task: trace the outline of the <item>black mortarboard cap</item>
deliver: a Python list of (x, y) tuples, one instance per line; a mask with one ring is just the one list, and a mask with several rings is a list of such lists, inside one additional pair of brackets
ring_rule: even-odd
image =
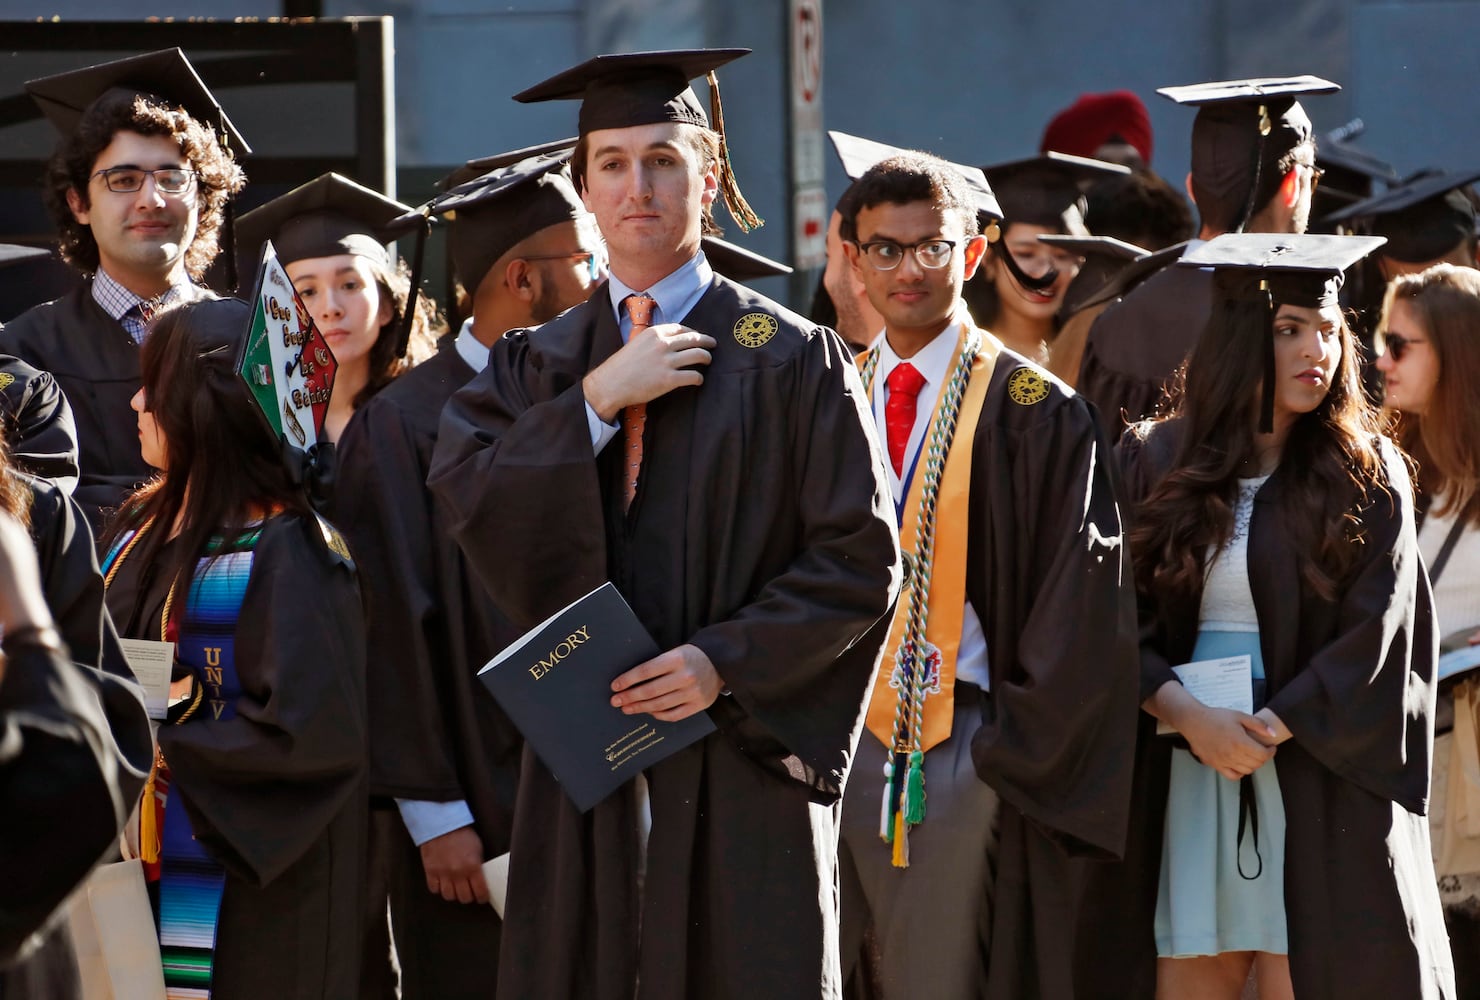
[(1423, 263), (1443, 257), (1464, 241), (1476, 236), (1476, 209), (1464, 188), (1480, 179), (1480, 168), (1461, 172), (1424, 171), (1383, 192), (1331, 215), (1327, 221), (1362, 221), (1364, 229), (1389, 240), (1383, 255), (1408, 263)]
[(1330, 224), (1334, 215), (1350, 205), (1373, 196), (1378, 184), (1389, 186), (1398, 182), (1399, 178), (1392, 165), (1357, 148), (1347, 141), (1329, 134), (1320, 140), (1316, 152), (1316, 164), (1324, 173), (1312, 199), (1311, 219), (1322, 224)]
[(436, 183), (438, 191), (446, 191), (474, 180), (494, 170), (511, 165), (520, 161), (549, 153), (570, 152), (578, 141), (575, 136), (469, 160)]
[[(715, 48), (663, 50), (596, 56), (515, 95), (514, 100), (529, 103), (557, 100), (579, 100), (578, 132), (582, 137), (593, 131), (668, 122), (684, 123), (711, 129), (720, 137), (719, 178), (721, 192), (732, 217), (747, 232), (762, 224), (740, 192), (731, 167), (716, 69), (751, 52), (749, 48)], [(710, 91), (709, 115), (689, 85), (689, 81), (706, 75)]]
[(216, 130), (219, 141), (238, 155), (251, 153), (250, 147), (181, 50), (177, 47), (91, 66), (26, 82), (25, 88), (56, 128), (65, 135), (74, 131), (85, 113), (93, 104), (106, 97), (132, 100), (137, 95), (153, 97), (181, 108), (200, 123)]
[[(859, 180), (870, 168), (887, 159), (904, 154), (919, 154), (941, 159), (934, 154), (892, 145), (830, 129), (828, 134), (846, 175), (853, 181)], [(985, 221), (1000, 221), (1003, 217), (1003, 210), (986, 176), (980, 168), (942, 160), (964, 177), (975, 201), (979, 216)]]
[(414, 209), (336, 173), (327, 173), (237, 218), (236, 235), (239, 254), (243, 259), (259, 260), (263, 243), (271, 239), (280, 262), (285, 265), (304, 259), (350, 254), (387, 262), (386, 244), (414, 229), (415, 220), (404, 217)]
[(1083, 223), (1083, 198), (1089, 186), (1108, 177), (1125, 175), (1131, 172), (1127, 166), (1052, 151), (1039, 156), (982, 167), (1005, 213), (1008, 224), (1015, 222), (1063, 229), (1072, 235), (1080, 236), (1089, 234)]
[(1262, 352), (1264, 375), (1259, 421), (1260, 432), (1269, 433), (1273, 427), (1275, 361), (1273, 339), (1274, 309), (1281, 304), (1312, 308), (1339, 306), (1339, 293), (1346, 270), (1386, 242), (1383, 238), (1318, 234), (1228, 233), (1190, 249), (1179, 261), (1179, 266), (1213, 268), (1216, 293), (1224, 301), (1256, 303), (1263, 306), (1264, 322), (1246, 333), (1259, 338), (1259, 344), (1249, 346)]
[(1333, 82), (1309, 76), (1251, 79), (1161, 88), (1157, 92), (1180, 104), (1199, 108), (1192, 130), (1191, 170), (1200, 199), (1216, 201), (1217, 205), (1199, 204), (1205, 216), (1218, 207), (1216, 214), (1235, 219), (1234, 230), (1241, 229), (1278, 182), (1277, 164), (1287, 153), (1313, 138), (1313, 125), (1296, 98), (1300, 95), (1333, 93), (1341, 89)]
[(784, 276), (793, 273), (793, 268), (785, 264), (713, 236), (704, 236), (702, 240), (702, 248), (706, 258), (714, 270), (725, 277), (740, 283), (762, 278)]
[(1083, 258), (1083, 263), (1066, 291), (1061, 308), (1061, 315), (1068, 316), (1097, 301), (1098, 297), (1125, 268), (1148, 255), (1150, 251), (1131, 243), (1113, 237), (1099, 236), (1080, 236), (1050, 234), (1038, 236), (1040, 242), (1078, 254)]
[(709, 128), (710, 120), (688, 82), (705, 75), (751, 52), (749, 48), (666, 50), (596, 56), (515, 95), (514, 100), (527, 103), (555, 100), (580, 100), (579, 133), (665, 122), (681, 122)]
[[(564, 140), (479, 160), (497, 165), (481, 176), (448, 189), (417, 211), (449, 220), (448, 250), (462, 284), (471, 296), (495, 263), (517, 244), (537, 232), (557, 223), (584, 218), (588, 214), (570, 179), (567, 165), (573, 140)], [(461, 171), (456, 171), (443, 182), (455, 179)]]
[(50, 250), (15, 244), (0, 244), (0, 268), (16, 265), (51, 256)]
[(1338, 294), (1346, 270), (1386, 242), (1382, 237), (1306, 234), (1247, 233), (1221, 235), (1184, 253), (1178, 266), (1214, 268), (1220, 293), (1229, 298), (1249, 298), (1267, 292), (1271, 302), (1313, 308), (1339, 304)]

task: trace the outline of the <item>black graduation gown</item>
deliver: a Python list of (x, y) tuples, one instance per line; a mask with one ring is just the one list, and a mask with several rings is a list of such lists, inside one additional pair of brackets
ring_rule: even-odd
[(55, 486), (27, 479), (32, 491), (31, 524), (46, 600), (70, 653), (57, 657), (36, 649), (13, 649), (0, 692), (0, 810), (8, 819), (0, 825), (0, 966), (12, 960), (22, 948), (37, 950), (28, 958), (0, 972), (0, 996), (41, 996), (61, 1000), (78, 994), (65, 927), (53, 923), (42, 935), (31, 936), (56, 915), (58, 906), (115, 841), (137, 799), (153, 758), (152, 738), (144, 707), (103, 608), (103, 587), (91, 536), (77, 506)]
[[(105, 517), (120, 505), (125, 496), (153, 474), (140, 455), (136, 420), (128, 403), (141, 385), (139, 348), (129, 333), (93, 300), (90, 282), (60, 298), (33, 308), (0, 329), (0, 349), (54, 376), (72, 408), (80, 451), (80, 480), (74, 495), (97, 533)], [(186, 284), (184, 302), (214, 296), (209, 290)]]
[[(520, 777), (499, 992), (517, 997), (632, 997), (640, 975), (642, 997), (837, 997), (836, 813), (897, 584), (897, 540), (880, 458), (853, 363), (835, 335), (718, 276), (683, 322), (717, 340), (702, 386), (671, 392), (648, 405), (642, 474), (631, 512), (622, 512), (620, 441), (593, 455), (580, 379), (621, 346), (605, 284), (588, 301), (535, 331), (516, 331), (496, 344), (488, 367), (450, 401), (444, 414), (430, 482), (451, 513), (451, 529), (499, 607), (522, 629), (610, 578), (664, 650), (691, 642), (706, 653), (731, 691), (709, 710), (720, 730), (649, 770), (652, 816), (639, 940), (632, 785), (581, 816), (530, 753)], [(736, 338), (747, 329), (772, 336), (751, 349)]]
[[(989, 1000), (1073, 999), (1076, 893), (1089, 860), (1119, 858), (1124, 846), (1134, 755), (1138, 691), (1134, 602), (1112, 467), (1091, 407), (1060, 382), (1005, 349), (997, 361), (974, 439), (967, 569), (967, 598), (979, 612), (988, 646), (990, 689), (971, 751), (979, 776), (1000, 795), (999, 841), (985, 997)], [(1018, 403), (1006, 388), (1029, 371), (1044, 380), (1048, 392), (1036, 402)]]
[(1095, 404), (1110, 442), (1117, 440), (1126, 425), (1153, 415), (1161, 402), (1166, 388), (1207, 324), (1213, 308), (1213, 276), (1209, 270), (1177, 266), (1174, 260), (1101, 313), (1089, 331), (1076, 386), (1078, 391)]
[(475, 674), (489, 659), (518, 635), (496, 610), (466, 568), (465, 560), (425, 484), (437, 436), (438, 423), (445, 402), (475, 374), (458, 354), (449, 335), (436, 355), (388, 385), (356, 412), (339, 444), (335, 522), (345, 533), (355, 557), (367, 606), (368, 634), (367, 684), (371, 738), (371, 794), (430, 801), (467, 800), (488, 858), (507, 852), (521, 738)]
[[(357, 995), (364, 867), (366, 746), (363, 613), (352, 565), (328, 552), (317, 521), (286, 513), (269, 519), (262, 531), (235, 634), (236, 665), (243, 690), (233, 719), (214, 720), (206, 712), (180, 725), (161, 726), (157, 737), (172, 774), (171, 795), (184, 803), (195, 835), (228, 871), (218, 924), (212, 995), (217, 1000), (339, 1000)], [(156, 639), (169, 581), (135, 560), (124, 560), (106, 597), (115, 620), (137, 638)]]
[[(1426, 813), (1433, 731), (1437, 637), (1428, 582), (1417, 549), (1411, 485), (1397, 450), (1383, 442), (1392, 500), (1379, 496), (1360, 515), (1367, 538), (1360, 557), (1331, 602), (1316, 595), (1300, 579), (1289, 531), (1277, 507), (1284, 481), (1278, 469), (1256, 496), (1247, 563), (1268, 683), (1268, 705), (1295, 734), (1275, 755), (1286, 816), (1284, 891), (1294, 994), (1304, 1000), (1368, 997), (1452, 998), (1453, 975), (1431, 859)], [(1086, 956), (1086, 996), (1112, 998), (1152, 997), (1155, 983), (1154, 921), (1170, 760), (1170, 742), (1154, 736), (1154, 720), (1143, 714), (1132, 822), (1124, 865), (1103, 867), (1091, 889), (1085, 920), (1098, 928), (1097, 953)], [(1200, 595), (1175, 608), (1141, 601), (1142, 699), (1173, 677), (1169, 666), (1189, 661), (1196, 641)], [(1128, 433), (1120, 455), (1132, 504), (1145, 497), (1170, 467), (1180, 428), (1175, 422), (1157, 426), (1144, 444)]]

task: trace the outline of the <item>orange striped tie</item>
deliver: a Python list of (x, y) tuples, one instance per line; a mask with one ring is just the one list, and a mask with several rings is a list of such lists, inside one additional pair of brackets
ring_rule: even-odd
[[(622, 416), (625, 454), (624, 487), (624, 510), (629, 509), (635, 497), (642, 459), (643, 439), (646, 417), (646, 403), (639, 403), (624, 408)], [(631, 323), (629, 343), (650, 327), (655, 300), (646, 295), (631, 295), (622, 302)]]

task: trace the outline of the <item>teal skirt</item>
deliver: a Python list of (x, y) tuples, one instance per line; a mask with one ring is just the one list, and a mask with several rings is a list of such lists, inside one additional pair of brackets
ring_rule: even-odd
[[(1252, 775), (1252, 798), (1257, 810), (1257, 834), (1248, 821), (1239, 844), (1240, 784), (1199, 763), (1186, 749), (1173, 750), (1155, 926), (1158, 956), (1174, 959), (1250, 950), (1285, 955), (1288, 949), (1283, 894), (1284, 882), (1285, 816), (1276, 770), (1277, 756)], [(1258, 632), (1200, 632), (1192, 661), (1250, 654), (1255, 680), (1264, 678)]]

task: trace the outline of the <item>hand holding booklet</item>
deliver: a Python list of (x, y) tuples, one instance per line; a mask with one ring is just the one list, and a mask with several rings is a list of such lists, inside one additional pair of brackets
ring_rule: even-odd
[(581, 812), (587, 811), (637, 774), (714, 731), (714, 724), (705, 711), (671, 724), (645, 714), (628, 715), (611, 704), (611, 682), (622, 673), (658, 655), (660, 650), (610, 581), (568, 605), (495, 656), (478, 675)]
[[(1253, 714), (1252, 660), (1248, 654), (1194, 662), (1172, 668), (1188, 693), (1208, 707), (1223, 708)], [(1173, 735), (1178, 731), (1165, 721), (1158, 720), (1157, 735)]]
[(1480, 665), (1480, 645), (1470, 645), (1469, 639), (1478, 629), (1468, 628), (1450, 634), (1441, 640), (1438, 662), (1438, 680), (1444, 681), (1472, 670)]

